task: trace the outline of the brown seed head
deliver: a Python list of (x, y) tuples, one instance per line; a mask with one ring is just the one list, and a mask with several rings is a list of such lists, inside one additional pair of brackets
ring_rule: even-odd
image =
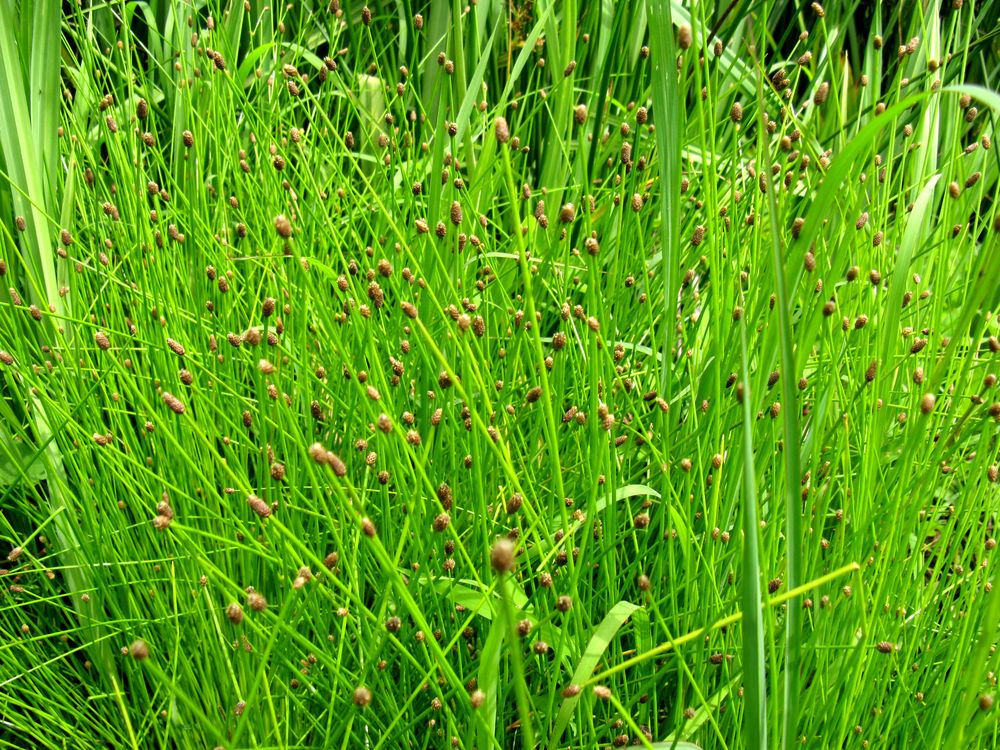
[(571, 698), (575, 697), (579, 695), (581, 691), (581, 687), (577, 684), (574, 683), (567, 686), (561, 693), (562, 697), (567, 698)]
[(165, 404), (176, 414), (183, 414), (185, 411), (185, 406), (179, 399), (169, 392), (163, 392), (162, 397)]
[(154, 527), (156, 530), (161, 532), (166, 530), (172, 522), (172, 513), (170, 514), (159, 514), (154, 517), (153, 522)]
[(268, 518), (271, 514), (271, 508), (269, 504), (261, 498), (251, 493), (247, 498), (247, 503), (256, 514), (261, 518)]
[(873, 359), (869, 365), (865, 373), (865, 378), (866, 382), (871, 382), (875, 379), (877, 372), (877, 360)]
[(502, 574), (510, 572), (514, 566), (514, 544), (510, 539), (504, 538), (499, 538), (494, 544), (490, 553), (490, 559), (492, 567), (497, 573)]
[(924, 414), (930, 414), (934, 408), (936, 399), (933, 393), (925, 393), (920, 400), (920, 411)]
[(819, 86), (814, 94), (813, 101), (816, 106), (822, 105), (827, 99), (829, 94), (830, 86), (828, 82), (824, 81)]
[(508, 124), (505, 118), (501, 116), (496, 118), (494, 123), (495, 137), (500, 144), (504, 144), (508, 142), (510, 138), (510, 133)]
[(678, 44), (681, 50), (688, 50), (692, 46), (693, 40), (692, 30), (690, 26), (686, 24), (682, 24), (678, 29)]
[(292, 234), (292, 227), (288, 218), (284, 214), (280, 214), (275, 217), (274, 224), (276, 231), (281, 238), (288, 239)]
[(347, 472), (347, 468), (345, 462), (337, 455), (329, 451), (325, 451), (324, 460), (323, 462), (330, 466), (336, 476), (341, 477), (345, 476)]

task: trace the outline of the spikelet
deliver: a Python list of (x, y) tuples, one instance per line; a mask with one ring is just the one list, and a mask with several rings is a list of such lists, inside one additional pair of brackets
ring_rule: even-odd
[(508, 124), (506, 118), (502, 117), (497, 117), (494, 123), (495, 137), (500, 144), (506, 144), (510, 138), (510, 133)]
[(269, 517), (271, 514), (271, 508), (266, 501), (253, 494), (247, 496), (247, 502), (251, 509), (262, 519)]
[(279, 236), (284, 239), (288, 239), (292, 234), (292, 227), (288, 218), (284, 214), (280, 214), (275, 217), (274, 222), (275, 229)]
[(185, 411), (185, 406), (179, 399), (169, 392), (164, 392), (162, 395), (162, 399), (167, 406), (176, 414), (183, 414)]

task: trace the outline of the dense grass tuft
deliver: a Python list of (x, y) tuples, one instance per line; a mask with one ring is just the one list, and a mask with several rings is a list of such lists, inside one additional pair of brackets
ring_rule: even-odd
[(582, 747), (694, 743), (699, 747), (996, 747), (999, 598), (990, 592), (1000, 494), (1000, 218), (995, 121), (1000, 112), (998, 4), (591, 2), (368, 3), (217, 0), (81, 3), (6, 2), (0, 36), (0, 487), (0, 747)]

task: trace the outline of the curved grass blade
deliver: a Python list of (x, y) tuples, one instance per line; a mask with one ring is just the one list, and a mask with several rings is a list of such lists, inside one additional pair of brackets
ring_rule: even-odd
[(942, 175), (938, 174), (932, 177), (922, 189), (909, 215), (896, 257), (896, 261), (889, 291), (888, 321), (880, 330), (883, 340), (880, 354), (882, 362), (887, 363), (892, 346), (898, 335), (897, 327), (911, 261), (924, 236), (928, 207), (933, 196), (934, 188)]
[[(579, 684), (589, 677), (612, 641), (620, 628), (640, 606), (626, 601), (619, 601), (607, 614), (595, 630), (571, 678), (571, 684)], [(554, 748), (565, 730), (580, 699), (580, 694), (563, 698), (556, 720), (554, 729), (550, 738), (549, 747)]]
[(493, 621), (479, 659), (478, 685), (486, 697), (481, 709), (485, 725), (478, 727), (477, 746), (480, 750), (485, 750), (495, 744), (499, 679), (500, 665), (500, 654), (506, 639), (507, 625), (503, 617), (496, 617)]
[(697, 710), (692, 718), (687, 721), (679, 731), (667, 737), (664, 742), (652, 744), (654, 748), (698, 748), (692, 743), (678, 740), (678, 736), (690, 736), (696, 732), (709, 720), (713, 712), (717, 711), (720, 705), (728, 698), (732, 691), (739, 683), (741, 676), (737, 675), (724, 685), (714, 694), (708, 697), (704, 705)]

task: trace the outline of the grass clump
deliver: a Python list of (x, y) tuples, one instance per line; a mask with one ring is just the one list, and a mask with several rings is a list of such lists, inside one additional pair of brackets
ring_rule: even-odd
[(1000, 456), (1000, 239), (996, 5), (720, 5), (669, 2), (410, 4), (179, 2), (71, 4), (61, 16), (49, 3), (20, 1), (0, 34), (0, 460), (0, 745), (48, 747), (579, 747), (695, 743), (699, 747), (995, 747), (998, 601), (991, 593)]

